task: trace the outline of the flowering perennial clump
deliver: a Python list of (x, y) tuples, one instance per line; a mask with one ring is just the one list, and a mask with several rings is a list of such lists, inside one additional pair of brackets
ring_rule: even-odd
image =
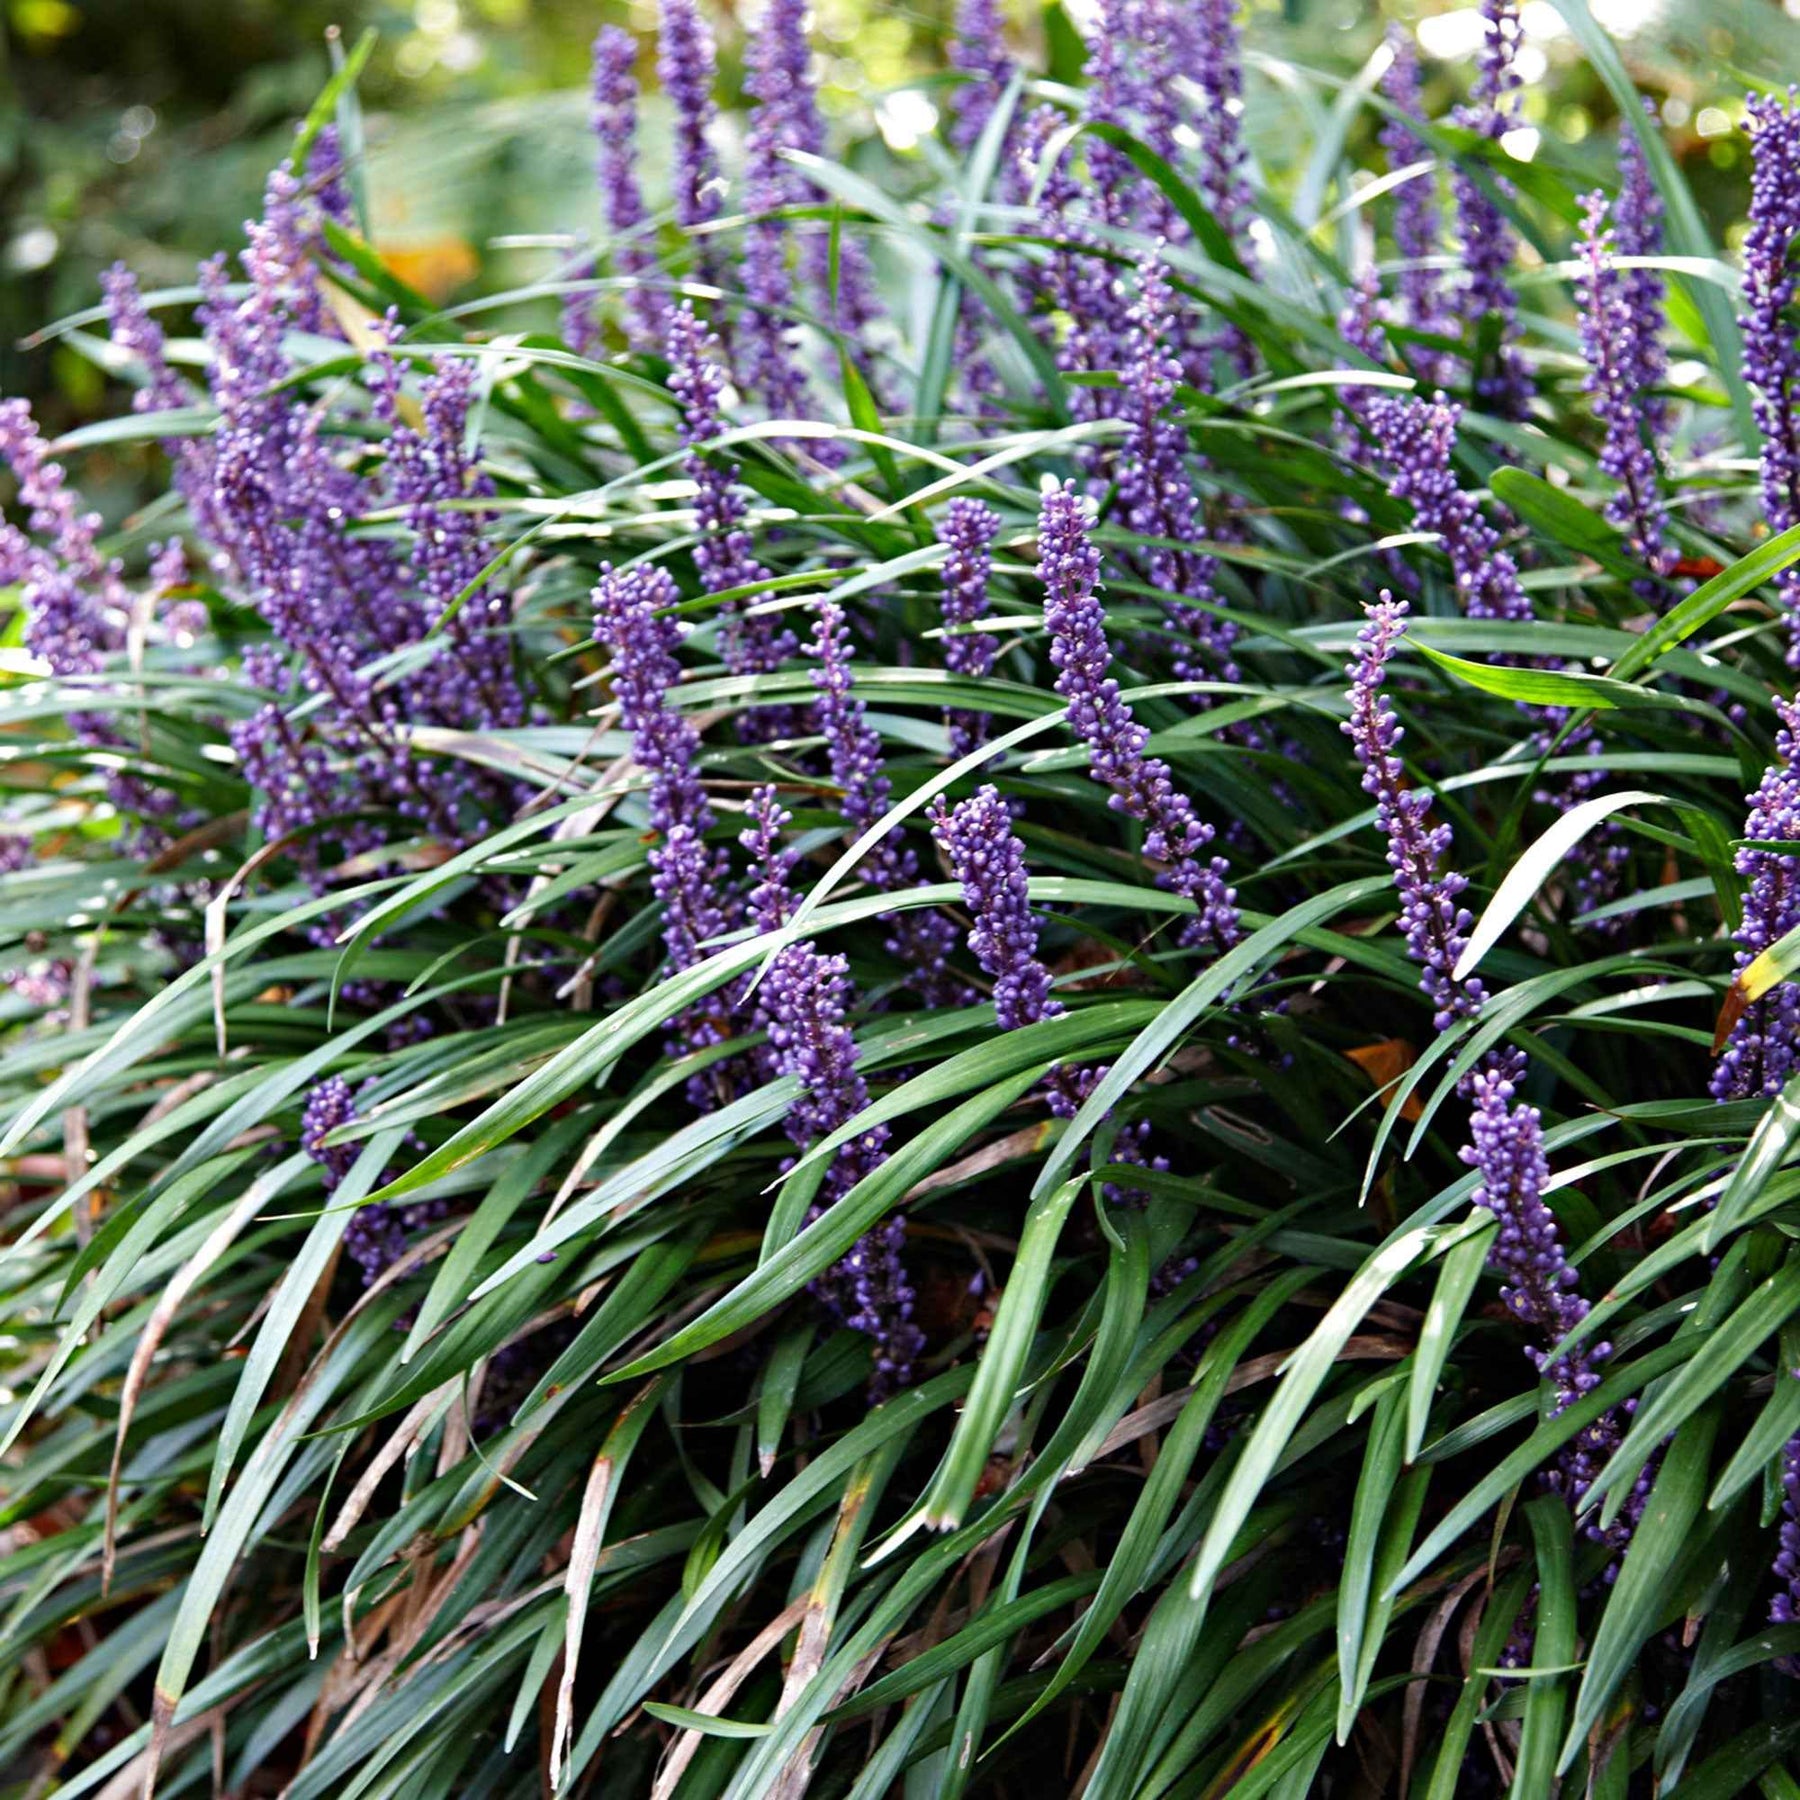
[[(1476, 67), (1419, 63), (1438, 31), (1356, 16), (1297, 55), (1279, 11), (1220, 0), (1115, 0), (1027, 32), (997, 0), (964, 0), (935, 69), (931, 20), (858, 28), (798, 1), (663, 0), (594, 43), (595, 228), (553, 238), (526, 208), (467, 292), (415, 293), (394, 231), (405, 120), (362, 128), (346, 71), (270, 179), (240, 252), (142, 287), (124, 267), (48, 331), (56, 393), (0, 400), (0, 1651), (0, 1769), (24, 1791), (461, 1795), (849, 1794), (1042, 1769), (1095, 1794), (1214, 1792), (1254, 1765), (1301, 1796), (1716, 1789), (1787, 1742), (1800, 1579), (1800, 1438), (1790, 1445), (1800, 1093), (1800, 736), (1780, 532), (1800, 518), (1793, 277), (1800, 96), (1749, 103), (1754, 182), (1735, 306), (1729, 140), (1700, 206), (1657, 139), (1671, 99), (1733, 115), (1697, 50), (1642, 112), (1540, 8), (1480, 0)], [(878, 39), (910, 72), (878, 87), (854, 57)]]

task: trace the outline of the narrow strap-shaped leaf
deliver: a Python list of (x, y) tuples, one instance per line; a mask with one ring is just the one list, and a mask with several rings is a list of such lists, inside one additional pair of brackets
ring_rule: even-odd
[(928, 1527), (950, 1529), (961, 1524), (1016, 1395), (1017, 1385), (1048, 1299), (1056, 1247), (1070, 1211), (1084, 1186), (1085, 1178), (1076, 1176), (1031, 1206), (968, 1397), (940, 1465), (919, 1505)]
[(1533, 1539), (1537, 1583), (1532, 1661), (1513, 1783), (1509, 1791), (1516, 1800), (1555, 1800), (1554, 1763), (1568, 1707), (1568, 1670), (1576, 1655), (1577, 1627), (1573, 1537), (1568, 1509), (1559, 1496), (1543, 1495), (1529, 1503), (1526, 1512)]
[(1455, 1335), (1479, 1279), (1499, 1226), (1494, 1222), (1452, 1245), (1444, 1256), (1413, 1354), (1408, 1380), (1405, 1457), (1410, 1462), (1416, 1459), (1423, 1445), (1436, 1388), (1455, 1339)]
[(1800, 1264), (1790, 1263), (1751, 1293), (1725, 1322), (1704, 1333), (1688, 1364), (1670, 1377), (1635, 1413), (1623, 1441), (1594, 1480), (1583, 1502), (1590, 1505), (1605, 1496), (1602, 1523), (1609, 1525), (1628, 1496), (1632, 1483), (1657, 1449), (1763, 1345), (1800, 1306)]
[(1707, 1493), (1709, 1456), (1719, 1420), (1715, 1406), (1689, 1419), (1668, 1449), (1621, 1566), (1590, 1649), (1588, 1664), (1575, 1700), (1571, 1723), (1557, 1763), (1557, 1773), (1565, 1773), (1581, 1752), (1590, 1731), (1635, 1663), (1641, 1649), (1669, 1607), (1669, 1575), (1684, 1548)]

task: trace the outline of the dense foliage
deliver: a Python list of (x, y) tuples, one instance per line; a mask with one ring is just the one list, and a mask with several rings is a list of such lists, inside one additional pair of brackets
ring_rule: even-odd
[[(1424, 116), (1415, 46), (1399, 33), (1348, 83), (1284, 64), (1249, 95), (1311, 138), (1297, 187), (1271, 193), (1245, 151), (1243, 61), (1232, 0), (1105, 0), (1077, 90), (1018, 67), (993, 0), (964, 0), (935, 136), (878, 182), (828, 153), (799, 0), (770, 0), (751, 42), (745, 120), (716, 118), (714, 43), (696, 0), (664, 0), (655, 47), (603, 31), (592, 90), (607, 235), (547, 283), (447, 315), (403, 285), (367, 240), (353, 56), (308, 119), (237, 259), (148, 297), (122, 268), (66, 339), (136, 385), (132, 411), (50, 444), (21, 402), (0, 402), (5, 693), (0, 697), (4, 1460), (0, 1460), (0, 1783), (35, 1794), (950, 1796), (1792, 1794), (1800, 1734), (1800, 982), (1800, 339), (1800, 101), (1751, 97), (1755, 183), (1738, 265), (1720, 258), (1628, 73), (1580, 0), (1557, 3), (1616, 105), (1614, 179), (1590, 194), (1558, 140), (1519, 129), (1514, 0), (1482, 0), (1484, 47), (1453, 113)], [(78, 497), (84, 457), (160, 443), (167, 495), (109, 528)], [(654, 67), (672, 124), (638, 161), (638, 84)]]

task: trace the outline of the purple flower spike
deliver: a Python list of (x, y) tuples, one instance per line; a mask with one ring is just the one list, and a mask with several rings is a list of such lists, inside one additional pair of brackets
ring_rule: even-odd
[(992, 978), (996, 1021), (1002, 1031), (1061, 1015), (1064, 1007), (1051, 996), (1052, 975), (1036, 955), (1038, 928), (1029, 906), (1024, 850), (1014, 833), (1010, 808), (992, 785), (984, 785), (971, 797), (949, 810), (940, 796), (933, 809), (933, 834), (963, 890), (964, 900), (973, 921), (968, 943), (983, 971)]
[(594, 592), (596, 632), (615, 657), (614, 686), (624, 727), (632, 735), (634, 759), (650, 774), (649, 823), (663, 841), (650, 852), (653, 891), (665, 908), (663, 937), (675, 968), (689, 967), (706, 953), (699, 946), (725, 929), (727, 918), (719, 898), (726, 878), (725, 854), (703, 843), (714, 818), (695, 769), (700, 742), (692, 721), (669, 705), (668, 695), (681, 676), (675, 653), (684, 631), (668, 613), (680, 597), (667, 571), (646, 564), (620, 572), (606, 564)]
[[(1630, 343), (1626, 361), (1632, 384), (1636, 390), (1645, 432), (1653, 448), (1660, 446), (1668, 430), (1667, 403), (1658, 392), (1667, 374), (1667, 355), (1661, 339), (1666, 287), (1662, 275), (1653, 268), (1634, 268), (1620, 271)], [(1616, 248), (1622, 258), (1656, 257), (1663, 252), (1663, 201), (1652, 177), (1646, 153), (1637, 131), (1622, 119), (1618, 154), (1620, 185), (1614, 213)], [(1655, 101), (1645, 95), (1642, 108), (1655, 130)]]
[(722, 187), (709, 133), (715, 116), (716, 51), (714, 41), (695, 0), (661, 0), (657, 67), (660, 86), (675, 114), (673, 177), (675, 219), (685, 230), (707, 223), (719, 214)]
[(1184, 69), (1204, 95), (1204, 110), (1194, 124), (1201, 141), (1201, 189), (1214, 219), (1241, 250), (1253, 204), (1245, 170), (1247, 159), (1242, 130), (1242, 50), (1237, 19), (1238, 0), (1195, 0), (1188, 17), (1192, 62)]
[[(1744, 312), (1738, 321), (1744, 337), (1743, 373), (1751, 389), (1754, 417), (1762, 434), (1761, 481), (1764, 509), (1770, 531), (1776, 534), (1800, 523), (1800, 345), (1787, 318), (1797, 290), (1793, 253), (1800, 234), (1800, 90), (1790, 89), (1785, 105), (1777, 96), (1752, 95), (1746, 103), (1754, 154), (1748, 229), (1743, 243)], [(1790, 567), (1777, 578), (1778, 593), (1789, 618), (1788, 665), (1800, 668), (1800, 571)]]
[(1583, 355), (1588, 371), (1582, 383), (1605, 434), (1599, 460), (1602, 472), (1620, 485), (1604, 508), (1606, 518), (1625, 533), (1628, 550), (1657, 576), (1666, 573), (1671, 561), (1663, 541), (1656, 454), (1644, 428), (1643, 397), (1638, 387), (1639, 337), (1621, 275), (1614, 261), (1613, 233), (1606, 228), (1606, 196), (1595, 190), (1584, 201), (1584, 229), (1576, 251), (1582, 267), (1576, 286)]
[[(811, 650), (819, 664), (813, 678), (820, 695), (816, 710), (833, 778), (842, 790), (841, 810), (851, 829), (861, 835), (890, 809), (891, 789), (878, 736), (868, 724), (864, 704), (855, 691), (847, 627), (841, 607), (828, 601), (819, 608)], [(949, 917), (935, 909), (912, 909), (893, 918), (887, 949), (907, 967), (907, 981), (931, 1005), (958, 1005), (968, 1000), (967, 992), (948, 967), (957, 934)], [(880, 892), (895, 893), (919, 884), (917, 856), (897, 833), (890, 831), (871, 847), (864, 865), (866, 879)]]
[[(1187, 433), (1168, 415), (1183, 369), (1170, 347), (1176, 326), (1174, 302), (1159, 244), (1145, 256), (1139, 267), (1138, 292), (1129, 313), (1118, 408), (1128, 427), (1115, 464), (1120, 521), (1129, 531), (1171, 542), (1146, 552), (1151, 585), (1196, 602), (1213, 602), (1216, 559), (1188, 547), (1204, 536), (1199, 503), (1186, 464)], [(1237, 627), (1201, 606), (1168, 601), (1163, 607), (1174, 636), (1173, 668), (1178, 679), (1236, 682), (1241, 676), (1233, 657)]]
[[(986, 785), (951, 810), (940, 795), (932, 807), (933, 833), (962, 891), (973, 922), (967, 943), (991, 981), (997, 1026), (1004, 1032), (1064, 1014), (1064, 1006), (1052, 995), (1053, 975), (1037, 956), (1038, 928), (1030, 909), (1024, 851), (1014, 832), (1011, 810), (992, 785)], [(1071, 1120), (1106, 1072), (1106, 1066), (1055, 1065), (1043, 1082), (1052, 1115)], [(1112, 1160), (1166, 1169), (1166, 1160), (1145, 1155), (1148, 1124), (1141, 1121), (1118, 1134), (1112, 1150)], [(1108, 1183), (1107, 1198), (1121, 1202), (1131, 1196)]]
[(1770, 1604), (1770, 1620), (1778, 1625), (1800, 1622), (1800, 1435), (1788, 1440), (1783, 1452), (1782, 1471), (1783, 1504), (1779, 1540), (1780, 1549), (1773, 1565), (1773, 1572), (1782, 1586)]
[[(847, 1017), (852, 993), (843, 956), (826, 956), (810, 942), (787, 946), (772, 962), (761, 994), (778, 1071), (799, 1081), (803, 1093), (785, 1119), (789, 1137), (803, 1150), (851, 1121), (869, 1105), (868, 1087), (857, 1065), (859, 1053)], [(896, 1216), (867, 1235), (812, 1290), (834, 1318), (872, 1338), (876, 1357), (871, 1396), (878, 1399), (909, 1382), (924, 1337), (913, 1320), (915, 1297), (903, 1268), (904, 1224)], [(809, 1222), (839, 1200), (885, 1159), (888, 1127), (880, 1124), (840, 1145), (827, 1169)]]
[[(1776, 1096), (1800, 1065), (1800, 984), (1785, 981), (1746, 1008), (1733, 1027), (1709, 1084), (1716, 1099)], [(1736, 869), (1747, 881), (1734, 965), (1734, 975), (1800, 923), (1800, 870), (1795, 857), (1777, 851), (1745, 847), (1737, 852)], [(1753, 841), (1792, 841), (1800, 847), (1800, 704), (1777, 697), (1774, 703), (1782, 723), (1776, 739), (1776, 758), (1751, 796), (1743, 837)]]
[(476, 390), (477, 366), (469, 359), (444, 357), (435, 362), (419, 396), (422, 430), (402, 420), (398, 406), (399, 372), (394, 358), (385, 351), (373, 358), (376, 407), (390, 427), (387, 464), (393, 494), (414, 537), (409, 571), (426, 607), (422, 627), (435, 630), (442, 619), (446, 649), (408, 681), (407, 696), (417, 718), (449, 726), (484, 729), (516, 727), (524, 722), (527, 709), (510, 659), (511, 595), (480, 579), (490, 559), (478, 515), (456, 503), (492, 496), (493, 484), (470, 456), (467, 445), (469, 417)]
[(1440, 396), (1435, 402), (1409, 397), (1370, 400), (1365, 414), (1391, 476), (1391, 493), (1411, 504), (1418, 530), (1439, 536), (1452, 568), (1459, 599), (1467, 617), (1521, 621), (1532, 619), (1532, 608), (1520, 582), (1516, 562), (1501, 547), (1501, 535), (1485, 520), (1476, 501), (1459, 488), (1452, 462), (1461, 409)]
[[(1474, 391), (1492, 410), (1507, 418), (1525, 417), (1533, 388), (1517, 346), (1517, 300), (1508, 281), (1516, 249), (1514, 235), (1499, 205), (1465, 168), (1456, 170), (1452, 179), (1465, 273), (1458, 311), (1471, 324), (1495, 318), (1501, 326), (1492, 364), (1475, 372)], [(1453, 114), (1456, 124), (1497, 141), (1513, 127), (1520, 79), (1514, 65), (1521, 33), (1517, 0), (1480, 0), (1486, 31), (1469, 100)]]
[(948, 138), (953, 149), (966, 154), (980, 137), (1017, 66), (1005, 43), (1003, 10), (998, 0), (958, 0), (956, 27), (949, 44), (950, 65), (965, 79), (952, 90), (949, 102), (952, 118)]
[[(615, 245), (613, 260), (618, 274), (631, 282), (627, 300), (632, 323), (631, 334), (636, 348), (654, 345), (661, 336), (667, 303), (653, 283), (657, 272), (656, 256), (644, 233), (646, 214), (638, 181), (636, 148), (638, 87), (635, 75), (638, 47), (631, 33), (617, 26), (605, 26), (593, 44), (590, 123), (599, 145), (597, 173), (606, 221)], [(590, 294), (571, 295), (565, 305), (564, 337), (573, 349), (590, 357), (599, 347)]]
[[(988, 589), (992, 563), (991, 546), (1002, 524), (999, 515), (979, 501), (960, 496), (949, 504), (938, 536), (947, 551), (943, 567), (941, 610), (946, 627), (970, 627), (986, 617), (989, 609)], [(1000, 643), (991, 633), (960, 631), (944, 640), (944, 664), (952, 672), (979, 680), (990, 674)], [(985, 714), (964, 709), (947, 709), (945, 716), (955, 757), (967, 756), (988, 738), (988, 720)]]
[(1067, 700), (1071, 730), (1092, 750), (1090, 773), (1112, 791), (1110, 806), (1145, 825), (1144, 854), (1164, 867), (1159, 884), (1196, 902), (1200, 913), (1183, 928), (1182, 943), (1227, 950), (1242, 937), (1236, 901), (1224, 859), (1202, 855), (1215, 832), (1199, 818), (1190, 799), (1175, 786), (1167, 763), (1143, 753), (1150, 733), (1135, 720), (1110, 671), (1112, 653), (1105, 629), (1104, 609), (1096, 593), (1100, 567), (1083, 504), (1071, 483), (1045, 493), (1039, 523), (1040, 573), (1045, 589), (1045, 617), (1058, 692)]
[[(1513, 1104), (1514, 1083), (1503, 1070), (1479, 1071), (1471, 1082), (1471, 1145), (1462, 1152), (1463, 1160), (1478, 1170), (1481, 1180), (1472, 1197), (1473, 1205), (1490, 1209), (1500, 1224), (1491, 1256), (1506, 1277), (1501, 1296), (1514, 1316), (1542, 1333), (1554, 1346), (1586, 1317), (1589, 1307), (1576, 1291), (1580, 1276), (1567, 1257), (1556, 1220), (1542, 1197), (1550, 1175), (1542, 1144), (1541, 1118), (1536, 1108)], [(1559, 1410), (1591, 1390), (1601, 1380), (1596, 1367), (1611, 1353), (1608, 1344), (1585, 1343), (1553, 1363), (1546, 1354), (1533, 1358), (1556, 1383)]]
[[(684, 302), (669, 314), (665, 351), (670, 364), (669, 386), (681, 407), (680, 436), (688, 451), (682, 467), (696, 487), (696, 508), (701, 537), (693, 552), (706, 592), (721, 593), (767, 580), (771, 572), (754, 556), (751, 537), (744, 524), (747, 510), (741, 491), (707, 451), (722, 429), (721, 398), (727, 380), (716, 335), (698, 320), (690, 303)], [(730, 602), (721, 630), (721, 648), (728, 668), (737, 676), (773, 673), (797, 648), (797, 639), (771, 615), (746, 611), (743, 600)], [(803, 724), (795, 708), (784, 706), (754, 708), (740, 724), (747, 742), (794, 735)]]
[(1358, 654), (1349, 666), (1351, 715), (1342, 727), (1363, 769), (1362, 788), (1376, 800), (1376, 823), (1388, 840), (1388, 860), (1401, 904), (1401, 925), (1409, 954), (1421, 969), (1420, 987), (1434, 1007), (1434, 1028), (1441, 1032), (1477, 1013), (1487, 997), (1479, 977), (1456, 978), (1453, 971), (1466, 946), (1473, 916), (1457, 902), (1468, 881), (1458, 872), (1441, 867), (1453, 836), (1449, 824), (1431, 824), (1431, 792), (1407, 787), (1397, 750), (1405, 733), (1383, 692), (1388, 665), (1405, 631), (1409, 605), (1384, 591), (1358, 635)]
[[(807, 34), (807, 0), (770, 0), (750, 44), (746, 89), (755, 101), (746, 138), (747, 209), (753, 213), (784, 206), (816, 204), (826, 198), (820, 189), (781, 155), (786, 150), (821, 156), (827, 143), (811, 72), (812, 51)], [(793, 225), (777, 220), (753, 225), (746, 255), (746, 289), (755, 303), (768, 305), (758, 329), (766, 340), (756, 355), (765, 402), (773, 415), (797, 414), (805, 385), (792, 363), (791, 346), (783, 347), (789, 329), (778, 308), (792, 303), (786, 275), (786, 247)], [(866, 253), (860, 239), (841, 233), (834, 282), (829, 231), (817, 226), (805, 228), (800, 241), (801, 264), (823, 319), (857, 339), (878, 314)], [(760, 296), (750, 285), (753, 279), (768, 292)]]
[(323, 1141), (331, 1132), (359, 1117), (351, 1089), (342, 1076), (331, 1076), (312, 1087), (303, 1109), (301, 1145), (306, 1155), (321, 1166), (326, 1192), (333, 1192), (347, 1176), (359, 1153), (357, 1144), (328, 1145)]
[[(1393, 242), (1403, 262), (1398, 279), (1394, 322), (1412, 330), (1436, 336), (1455, 336), (1460, 328), (1447, 307), (1442, 274), (1432, 263), (1440, 249), (1440, 222), (1434, 174), (1429, 171), (1411, 178), (1395, 191), (1392, 218)], [(1384, 123), (1381, 139), (1391, 173), (1423, 159), (1429, 152), (1408, 121), (1423, 119), (1418, 61), (1410, 32), (1395, 26), (1388, 37), (1394, 56), (1383, 82), (1384, 94), (1405, 117)], [(1447, 356), (1413, 345), (1408, 354), (1425, 382), (1436, 385), (1451, 379)]]
[(117, 564), (103, 557), (98, 547), (99, 516), (82, 511), (60, 464), (53, 460), (26, 401), (0, 400), (0, 461), (11, 469), (32, 531), (47, 542), (42, 548), (0, 520), (0, 582), (23, 584), (27, 648), (60, 676), (96, 673), (106, 656), (123, 647), (130, 606)]
[(102, 284), (113, 345), (143, 367), (147, 378), (132, 397), (135, 411), (169, 410), (190, 404), (193, 395), (167, 362), (164, 333), (146, 310), (136, 278), (128, 266), (118, 261), (102, 274)]
[(755, 880), (748, 897), (748, 921), (760, 935), (775, 931), (785, 925), (799, 904), (792, 890), (792, 874), (797, 860), (795, 852), (783, 845), (781, 833), (791, 821), (791, 814), (780, 805), (776, 787), (767, 784), (754, 791), (747, 810), (748, 826), (739, 836), (739, 844), (750, 854)]
[[(1541, 1117), (1534, 1107), (1513, 1104), (1516, 1079), (1502, 1068), (1478, 1071), (1469, 1085), (1473, 1106), (1470, 1144), (1461, 1154), (1480, 1174), (1471, 1202), (1492, 1212), (1499, 1225), (1490, 1255), (1503, 1277), (1501, 1297), (1515, 1318), (1541, 1335), (1546, 1347), (1527, 1351), (1539, 1374), (1553, 1384), (1553, 1414), (1564, 1410), (1598, 1386), (1613, 1347), (1607, 1342), (1590, 1340), (1559, 1354), (1556, 1346), (1589, 1314), (1589, 1304), (1578, 1294), (1579, 1273), (1568, 1259), (1557, 1221), (1542, 1197), (1551, 1177), (1543, 1147)], [(1547, 1484), (1576, 1508), (1623, 1439), (1633, 1404), (1608, 1411), (1580, 1431), (1561, 1454)], [(1585, 1535), (1621, 1553), (1628, 1544), (1648, 1498), (1656, 1467), (1654, 1458), (1644, 1468), (1611, 1527), (1601, 1527), (1596, 1516), (1584, 1525)]]

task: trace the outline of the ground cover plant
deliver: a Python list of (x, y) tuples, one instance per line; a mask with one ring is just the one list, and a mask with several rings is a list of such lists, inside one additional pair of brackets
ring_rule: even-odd
[[(1740, 252), (1711, 243), (1658, 122), (1580, 0), (1557, 8), (1614, 103), (1604, 166), (1520, 122), (1517, 9), (1487, 0), (1472, 70), (1425, 68), (1399, 29), (1347, 80), (1245, 56), (1230, 0), (1107, 0), (1084, 44), (1081, 84), (1042, 74), (988, 0), (965, 0), (931, 130), (906, 154), (826, 142), (801, 5), (772, 0), (750, 33), (743, 112), (720, 111), (711, 22), (693, 0), (664, 0), (653, 42), (602, 30), (592, 89), (605, 231), (557, 252), (542, 284), (445, 313), (406, 288), (367, 239), (352, 52), (246, 232), (187, 289), (144, 294), (124, 268), (62, 336), (133, 389), (118, 417), (47, 443), (22, 402), (0, 402), (4, 1032), (0, 1778), (14, 1794), (1191, 1796), (1792, 1794), (1800, 1733), (1800, 985), (1800, 358), (1791, 257), (1800, 227), (1800, 101), (1758, 92), (1744, 107), (1756, 175)], [(109, 524), (80, 499), (83, 466), (123, 443), (163, 446), (167, 491)], [(1286, 108), (1298, 176), (1272, 186), (1245, 150), (1250, 109)]]

